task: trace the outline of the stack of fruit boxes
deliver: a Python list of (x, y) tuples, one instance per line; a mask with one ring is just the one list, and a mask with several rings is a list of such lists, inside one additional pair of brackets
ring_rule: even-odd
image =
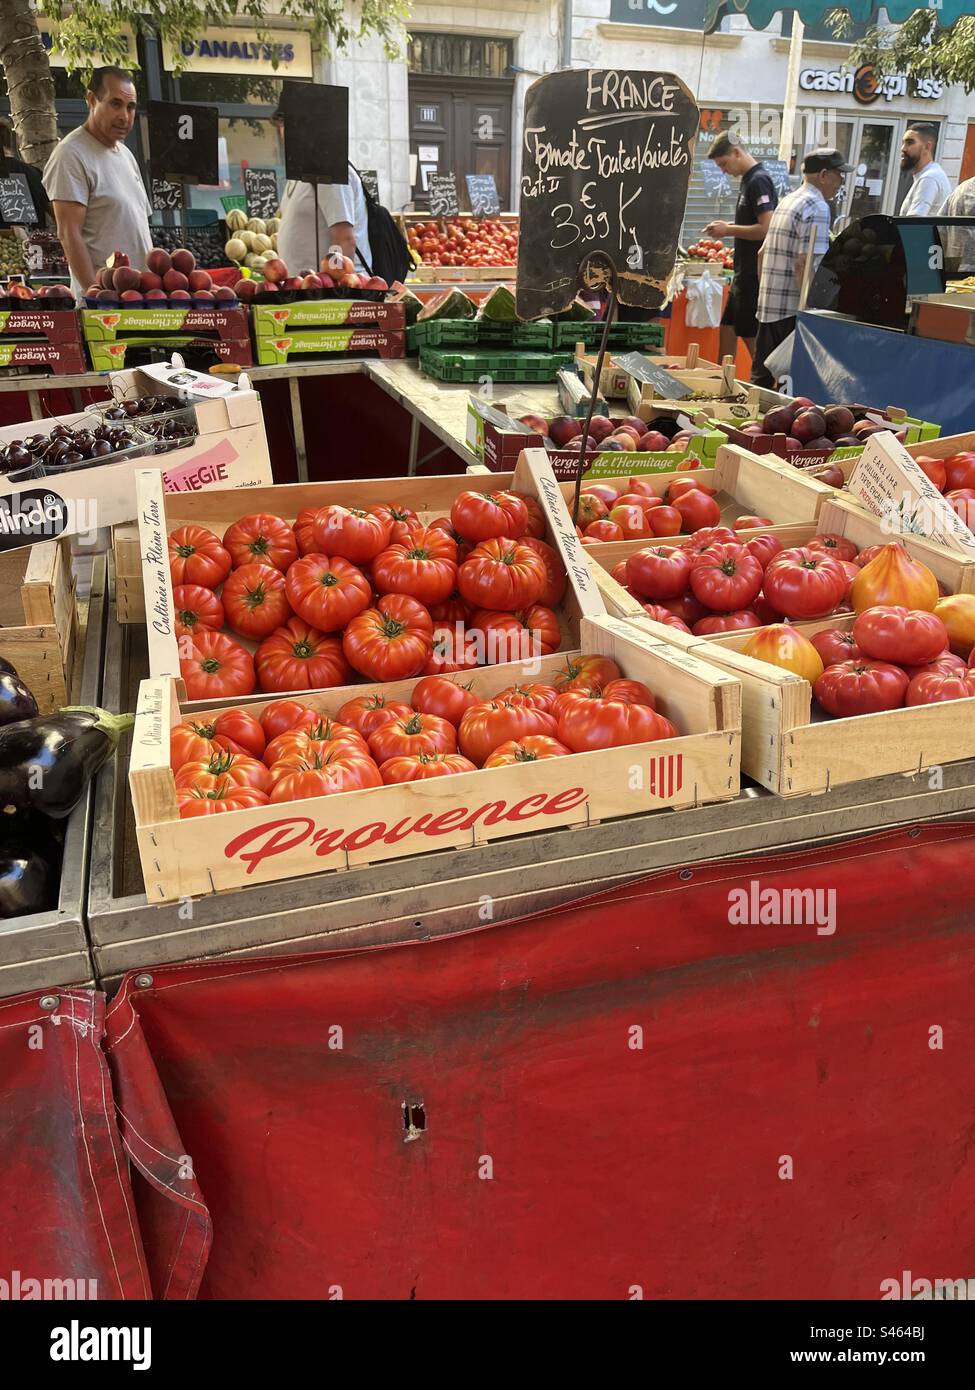
[(0, 367), (28, 367), (35, 370), (47, 368), (54, 376), (86, 372), (86, 366), (77, 312), (72, 308), (52, 308), (42, 299), (34, 301), (24, 299), (22, 307), (0, 312)]
[(253, 303), (252, 318), (256, 356), (258, 365), (276, 365), (286, 363), (292, 355), (376, 354), (381, 358), (402, 358), (406, 351), (406, 311), (404, 305), (356, 299), (303, 299), (289, 303)]

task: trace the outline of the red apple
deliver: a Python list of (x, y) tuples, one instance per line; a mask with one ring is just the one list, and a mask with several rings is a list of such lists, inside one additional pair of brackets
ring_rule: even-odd
[(259, 282), (248, 278), (242, 278), (236, 282), (234, 289), (234, 293), (239, 300), (244, 301), (252, 299), (258, 291), (259, 286)]
[(172, 252), (171, 259), (172, 268), (187, 276), (193, 271), (196, 265), (195, 257), (192, 252), (185, 248), (181, 247)]
[(237, 295), (232, 287), (224, 285), (220, 285), (215, 288), (213, 292), (213, 296), (216, 303), (221, 304), (228, 304), (235, 303), (237, 299)]
[(288, 276), (281, 284), (281, 290), (295, 292), (303, 289), (303, 282), (301, 277), (293, 276)]
[(301, 279), (301, 287), (306, 290), (319, 290), (323, 288), (322, 280), (320, 276), (313, 272), (306, 272)]
[(641, 437), (638, 442), (638, 447), (641, 451), (654, 452), (663, 452), (667, 450), (670, 440), (659, 431), (650, 430)]
[(612, 421), (607, 417), (594, 415), (590, 423), (589, 432), (596, 440), (601, 440), (610, 436), (614, 431), (614, 427)]
[(213, 291), (202, 289), (193, 292), (193, 300), (197, 303), (207, 304), (215, 302)]
[(375, 291), (387, 291), (389, 288), (387, 281), (382, 277), (373, 275), (365, 284), (365, 288)]
[(550, 420), (548, 426), (548, 434), (557, 448), (564, 448), (568, 446), (570, 441), (582, 433), (582, 422), (574, 417), (561, 415)]
[(277, 257), (273, 257), (266, 261), (263, 268), (263, 273), (265, 280), (276, 284), (285, 281), (288, 277), (288, 269), (284, 261)]

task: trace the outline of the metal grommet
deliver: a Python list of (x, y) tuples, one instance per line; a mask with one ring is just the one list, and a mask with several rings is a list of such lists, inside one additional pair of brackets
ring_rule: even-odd
[(153, 983), (153, 978), (151, 974), (138, 974), (134, 980), (134, 987), (141, 989), (145, 989), (151, 987)]
[(919, 827), (911, 827), (908, 832), (909, 838), (915, 839), (919, 836), (921, 832)]
[(54, 995), (45, 995), (40, 998), (39, 1003), (39, 1007), (47, 1011), (54, 1011), (58, 1006), (60, 1001), (58, 996)]
[(686, 868), (679, 871), (679, 878), (685, 881), (690, 880), (693, 876), (693, 870)]

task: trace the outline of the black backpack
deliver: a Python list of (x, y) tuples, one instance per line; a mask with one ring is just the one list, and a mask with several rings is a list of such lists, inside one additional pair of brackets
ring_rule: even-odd
[(382, 276), (390, 286), (395, 281), (402, 281), (413, 267), (406, 241), (389, 212), (371, 194), (362, 181), (359, 171), (350, 161), (350, 166), (360, 178), (366, 203), (368, 233), (372, 259), (372, 265), (367, 265), (359, 250), (357, 253), (371, 275)]

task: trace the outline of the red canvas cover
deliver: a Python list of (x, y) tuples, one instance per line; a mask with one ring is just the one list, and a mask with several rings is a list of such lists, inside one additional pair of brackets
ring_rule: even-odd
[[(834, 845), (671, 870), (517, 922), (492, 924), (489, 901), (474, 907), (469, 934), (362, 951), (157, 968), (147, 989), (128, 978), (107, 1020), (120, 1123), (138, 1170), (139, 1209), (157, 1296), (218, 1298), (879, 1298), (885, 1278), (969, 1276), (975, 1239), (971, 1129), (975, 1097), (975, 915), (971, 912), (975, 827), (958, 822), (886, 832)], [(836, 891), (833, 933), (808, 925), (740, 925), (729, 921), (729, 893), (760, 888)], [(191, 1157), (193, 1180), (174, 1177), (184, 1156)]]

